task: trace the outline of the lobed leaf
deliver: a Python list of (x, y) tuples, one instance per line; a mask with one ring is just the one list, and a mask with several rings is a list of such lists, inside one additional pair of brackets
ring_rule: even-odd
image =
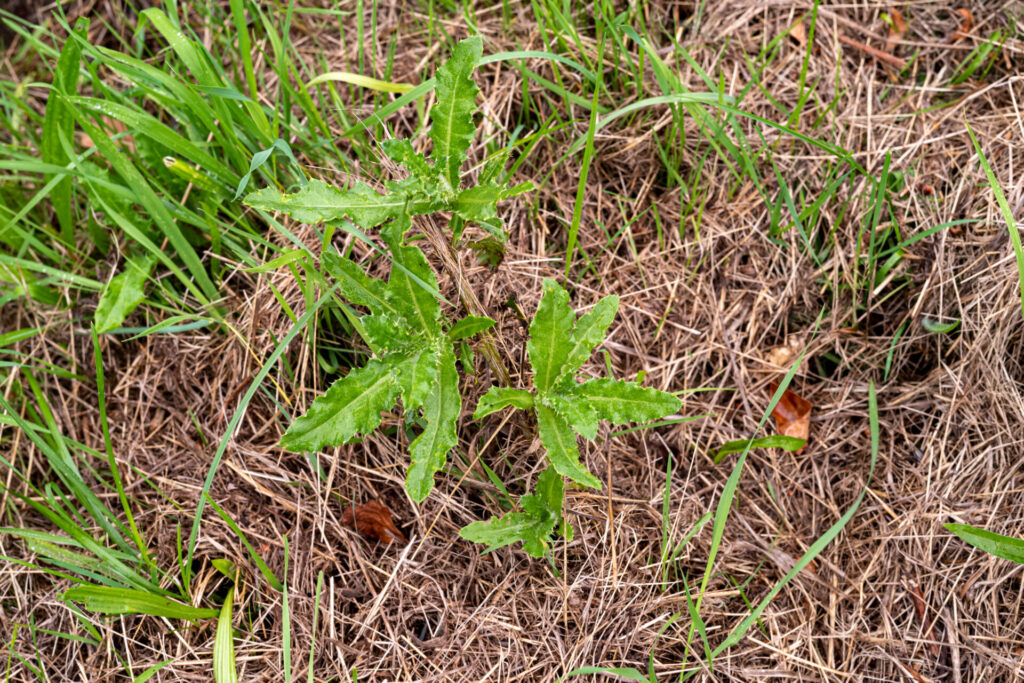
[(437, 170), (427, 160), (424, 155), (416, 151), (409, 139), (389, 139), (381, 143), (384, 152), (391, 160), (405, 167), (411, 175), (421, 181), (429, 183), (436, 183), (438, 176)]
[(543, 501), (547, 508), (560, 514), (562, 509), (564, 497), (564, 483), (561, 475), (554, 468), (549, 467), (542, 472), (539, 476), (535, 487), (536, 495)]
[(595, 305), (593, 309), (579, 318), (573, 330), (569, 341), (570, 345), (565, 366), (562, 371), (562, 376), (567, 376), (579, 369), (591, 356), (595, 347), (604, 340), (608, 329), (615, 317), (619, 306), (619, 296), (611, 295), (603, 298)]
[(534, 396), (526, 390), (502, 387), (492, 385), (486, 394), (479, 399), (473, 418), (479, 419), (510, 406), (523, 410), (528, 410), (534, 406)]
[(542, 299), (530, 327), (530, 338), (527, 344), (527, 351), (530, 363), (535, 373), (534, 384), (537, 390), (542, 393), (551, 389), (567, 359), (570, 347), (566, 342), (571, 336), (574, 319), (574, 314), (569, 305), (569, 294), (553, 280), (544, 278)]
[[(493, 518), (486, 522), (474, 522), (461, 529), (459, 533), (461, 537), (472, 542), (486, 544), (488, 552), (519, 542), (524, 542), (524, 549), (534, 557), (543, 557), (543, 543), (540, 539), (546, 525), (528, 512), (510, 512), (499, 518)], [(552, 520), (547, 535), (553, 530), (556, 522)], [(535, 552), (538, 542), (541, 542), (541, 552)], [(530, 545), (526, 547), (527, 539), (531, 540)]]
[[(422, 252), (417, 247), (411, 246), (406, 247), (395, 245), (391, 247), (394, 262), (387, 287), (387, 296), (393, 307), (399, 311), (415, 331), (433, 336), (441, 334), (440, 319), (441, 313), (438, 301), (438, 284), (435, 276)], [(410, 273), (429, 286), (429, 290), (420, 283), (410, 278)]]
[(387, 299), (387, 289), (385, 283), (376, 279), (369, 278), (357, 264), (331, 251), (324, 251), (321, 257), (322, 262), (327, 271), (338, 283), (339, 292), (347, 299), (356, 305), (365, 306), (375, 313), (382, 313), (386, 312), (397, 313), (397, 309)]
[(660, 418), (675, 412), (680, 408), (681, 402), (675, 395), (652, 388), (641, 387), (638, 383), (604, 378), (588, 381), (575, 387), (573, 391), (588, 400), (601, 418), (615, 424), (625, 424), (631, 422), (642, 422)]
[(598, 413), (586, 398), (569, 394), (551, 393), (542, 396), (542, 401), (568, 422), (575, 432), (588, 439), (596, 439), (600, 418)]
[(407, 413), (414, 411), (422, 407), (431, 391), (437, 384), (437, 353), (431, 348), (422, 348), (411, 355), (399, 362), (396, 366), (398, 371), (403, 405)]
[(406, 489), (415, 502), (420, 502), (428, 496), (433, 487), (433, 474), (444, 467), (449, 451), (458, 444), (456, 422), (461, 410), (461, 398), (458, 385), (458, 375), (455, 365), (455, 357), (450, 343), (441, 342), (437, 347), (435, 359), (436, 374), (433, 378), (434, 382), (424, 402), (424, 416), (427, 428), (410, 444), (411, 463), (407, 474)]
[(430, 113), (432, 123), (429, 135), (433, 141), (432, 157), (436, 166), (454, 191), (459, 187), (459, 171), (475, 133), (473, 114), (476, 108), (475, 99), (478, 89), (471, 77), (482, 55), (482, 42), (480, 37), (474, 36), (459, 42), (454, 49), (451, 58), (436, 72), (436, 84), (437, 101)]
[(325, 447), (341, 445), (357, 434), (368, 434), (381, 423), (381, 411), (392, 408), (400, 388), (393, 368), (377, 359), (371, 359), (365, 367), (351, 370), (345, 377), (334, 382), (327, 392), (315, 400), (305, 415), (295, 419), (282, 438), (279, 445), (291, 451), (318, 451)]
[(329, 222), (347, 218), (362, 228), (370, 228), (378, 226), (405, 213), (409, 197), (393, 192), (387, 195), (381, 195), (364, 182), (358, 181), (349, 189), (338, 189), (320, 180), (314, 179), (294, 193), (286, 194), (273, 187), (268, 187), (247, 195), (243, 203), (259, 210), (282, 212), (303, 223)]
[(500, 188), (494, 184), (485, 184), (468, 188), (459, 192), (454, 202), (453, 210), (465, 221), (480, 222), (495, 218), (497, 214), (497, 202), (500, 198)]
[(404, 319), (396, 315), (388, 314), (375, 314), (361, 317), (360, 322), (362, 326), (361, 334), (375, 353), (387, 353), (399, 351), (407, 351), (410, 346), (418, 346), (424, 338), (420, 336), (416, 336), (406, 323)]
[(538, 430), (541, 441), (547, 451), (547, 455), (552, 465), (557, 472), (583, 485), (598, 489), (602, 487), (600, 481), (584, 467), (580, 460), (575, 434), (569, 424), (550, 408), (538, 402), (535, 406), (538, 422)]

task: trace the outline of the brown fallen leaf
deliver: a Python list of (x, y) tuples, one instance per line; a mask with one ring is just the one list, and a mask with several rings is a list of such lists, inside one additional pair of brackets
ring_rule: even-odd
[(804, 17), (802, 17), (794, 23), (789, 30), (789, 36), (793, 38), (801, 46), (805, 45), (807, 41), (807, 32), (803, 22), (804, 22)]
[(950, 42), (954, 43), (968, 36), (973, 26), (973, 16), (969, 9), (961, 8), (954, 10), (963, 18), (960, 26), (953, 36)]
[(347, 508), (343, 513), (342, 524), (355, 530), (367, 538), (376, 539), (384, 543), (400, 542), (407, 543), (407, 539), (394, 524), (390, 510), (379, 501), (374, 500), (362, 505)]
[[(773, 411), (774, 416), (779, 434), (792, 437), (808, 440), (809, 436), (809, 423), (812, 404), (796, 393), (787, 389), (782, 396)], [(777, 383), (772, 383), (770, 389), (773, 396), (778, 387)], [(804, 451), (802, 447), (798, 452)]]
[(890, 12), (890, 16), (891, 22), (889, 26), (889, 31), (885, 51), (892, 53), (898, 42), (903, 40), (907, 31), (907, 24), (901, 12), (894, 8)]

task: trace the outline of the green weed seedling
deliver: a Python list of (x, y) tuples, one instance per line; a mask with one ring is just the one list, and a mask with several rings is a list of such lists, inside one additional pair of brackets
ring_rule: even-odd
[(481, 57), (482, 41), (477, 36), (458, 43), (450, 60), (437, 71), (437, 101), (431, 112), (432, 124), (429, 133), (434, 145), (429, 159), (415, 150), (410, 140), (386, 140), (382, 145), (385, 154), (408, 171), (406, 179), (387, 183), (384, 195), (362, 181), (342, 190), (315, 179), (291, 195), (269, 187), (246, 196), (245, 203), (260, 210), (284, 212), (300, 222), (327, 222), (363, 236), (360, 229), (378, 228), (389, 249), (393, 267), (388, 282), (368, 277), (354, 262), (325, 251), (321, 262), (345, 299), (371, 311), (358, 320), (357, 330), (377, 357), (334, 383), (324, 395), (317, 398), (305, 415), (295, 420), (282, 439), (281, 446), (294, 451), (314, 451), (344, 443), (358, 434), (369, 434), (381, 424), (381, 411), (391, 409), (400, 396), (407, 415), (422, 413), (426, 427), (410, 445), (411, 462), (405, 483), (410, 496), (417, 502), (424, 500), (433, 488), (433, 474), (445, 466), (448, 452), (457, 444), (456, 424), (462, 405), (453, 343), (491, 327), (492, 319), (469, 316), (447, 330), (440, 306), (437, 280), (420, 247), (405, 242), (412, 216), (449, 210), (463, 221), (479, 223), (503, 243), (506, 238), (497, 218), (497, 201), (530, 189), (528, 184), (508, 189), (490, 182), (461, 189), (460, 170), (477, 129), (473, 120), (477, 87), (471, 77)]
[[(590, 357), (595, 347), (603, 341), (618, 309), (619, 299), (614, 295), (603, 298), (593, 309), (576, 320), (567, 292), (553, 280), (544, 279), (542, 299), (531, 325), (527, 353), (534, 373), (532, 390), (492, 386), (479, 402), (473, 417), (479, 419), (507, 407), (533, 411), (536, 417), (539, 435), (551, 467), (539, 476), (535, 494), (525, 495), (520, 501), (523, 511), (509, 513), (498, 519), (470, 524), (460, 532), (468, 540), (488, 544), (492, 550), (521, 540), (527, 552), (536, 557), (542, 556), (561, 515), (563, 495), (562, 475), (587, 487), (601, 488), (601, 483), (581, 462), (575, 435), (594, 440), (601, 420), (617, 424), (658, 419), (679, 410), (682, 402), (672, 394), (640, 386), (637, 382), (600, 378), (577, 382), (576, 373)], [(571, 527), (562, 519), (562, 534), (571, 539)]]

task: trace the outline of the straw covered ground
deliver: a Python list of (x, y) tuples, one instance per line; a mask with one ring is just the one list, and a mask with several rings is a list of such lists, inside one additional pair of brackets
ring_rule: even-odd
[[(941, 526), (959, 521), (1011, 536), (1024, 536), (1024, 336), (1021, 283), (1007, 225), (971, 137), (971, 130), (1017, 220), (1023, 215), (1024, 57), (1018, 2), (706, 2), (449, 4), (381, 1), (285, 5), (248, 24), (259, 100), (268, 111), (291, 107), (295, 129), (281, 131), (307, 175), (342, 185), (357, 177), (379, 186), (395, 176), (374, 151), (374, 138), (413, 136), (427, 149), (416, 107), (407, 105), (355, 141), (347, 128), (396, 96), (336, 83), (310, 88), (308, 105), (281, 97), (312, 76), (334, 70), (411, 84), (426, 81), (460, 37), (480, 34), (487, 54), (529, 50), (561, 54), (602, 75), (598, 87), (569, 67), (537, 57), (484, 64), (476, 73), (482, 133), (470, 151), (470, 175), (511, 140), (537, 137), (513, 151), (513, 180), (537, 185), (499, 208), (511, 238), (494, 270), (460, 249), (458, 266), (496, 326), (497, 349), (518, 387), (527, 379), (526, 332), (547, 276), (565, 283), (579, 311), (611, 293), (622, 297), (619, 314), (584, 374), (635, 377), (684, 401), (672, 424), (579, 442), (584, 461), (605, 488), (568, 487), (565, 510), (577, 533), (537, 560), (515, 545), (489, 553), (459, 537), (460, 527), (501, 512), (487, 466), (515, 498), (544, 468), (534, 426), (523, 412), (471, 420), (472, 407), (494, 379), (484, 361), (463, 379), (460, 441), (426, 502), (414, 504), (403, 488), (409, 450), (400, 408), (385, 415), (384, 430), (312, 457), (276, 447), (288, 421), (345, 369), (327, 367), (320, 345), (346, 360), (367, 347), (323, 315), (295, 336), (252, 394), (253, 379), (320, 292), (294, 266), (251, 270), (300, 243), (318, 255), (323, 229), (278, 216), (280, 230), (234, 204), (264, 235), (226, 250), (200, 245), (228, 324), (99, 337), (112, 450), (134, 520), (155, 565), (176, 572), (217, 449), (240, 413), (208, 492), (288, 589), (288, 615), (232, 527), (207, 504), (199, 529), (189, 592), (194, 606), (219, 608), (232, 582), (210, 563), (220, 557), (236, 563), (233, 640), (239, 680), (285, 681), (282, 628), (288, 623), (291, 675), (326, 681), (554, 681), (581, 667), (632, 667), (663, 682), (690, 671), (699, 681), (1013, 681), (1024, 676), (1021, 567), (974, 550)], [(47, 304), (5, 285), (0, 325), (4, 348), (22, 367), (1, 367), (8, 418), (0, 426), (4, 526), (64, 535), (36, 506), (59, 477), (37, 440), (60, 434), (98, 498), (124, 518), (106, 460), (90, 325), (100, 293), (65, 279), (48, 283), (59, 295)], [(82, 577), (41, 558), (38, 540), (0, 534), (0, 598), (7, 680), (128, 680), (169, 659), (149, 681), (210, 681), (217, 620), (97, 614), (61, 597)], [(57, 55), (67, 35), (50, 5), (4, 32), (0, 70), (8, 160), (33, 155)], [(70, 272), (105, 284), (128, 255), (131, 239), (88, 194), (101, 185), (76, 178), (72, 199), (80, 225), (72, 244), (42, 240)], [(717, 509), (739, 455), (712, 460), (726, 441), (775, 433), (767, 408), (772, 388), (802, 355), (790, 387), (813, 404), (810, 438), (802, 453), (764, 447), (749, 452), (730, 508)], [(87, 40), (192, 80), (166, 43), (128, 2), (65, 3), (68, 18), (92, 16)], [(247, 94), (228, 2), (201, 9), (180, 3), (182, 21)], [(6, 222), (40, 193), (25, 217), (59, 235), (45, 178), (8, 162), (0, 180)], [(159, 263), (151, 276), (166, 283), (127, 318), (124, 328), (144, 327), (203, 308)], [(711, 123), (679, 104), (646, 103), (596, 129), (584, 184), (583, 149), (595, 101), (601, 118), (630, 104), (668, 94), (658, 59), (673, 76), (672, 92), (714, 92), (724, 106), (700, 105)], [(383, 501), (410, 542), (383, 545), (342, 525), (345, 507)], [(712, 651), (810, 550), (814, 559), (778, 591), (745, 637), (707, 662)], [(99, 99), (134, 84), (86, 59), (78, 92)], [(143, 169), (142, 136), (129, 120), (94, 118)], [(378, 275), (388, 270), (371, 247), (341, 231), (332, 243)], [(8, 272), (27, 262), (53, 263), (25, 238), (1, 244)], [(67, 143), (103, 167), (108, 151), (77, 126)], [(458, 301), (453, 273), (428, 246), (446, 300)], [(175, 128), (167, 101), (140, 95), (140, 107)], [(63, 504), (97, 540), (104, 533), (72, 499)], [(565, 280), (567, 237), (579, 206), (578, 245)], [(105, 254), (92, 248), (88, 218), (110, 235)], [(877, 393), (877, 459), (872, 473), (871, 384)], [(827, 546), (814, 545), (855, 505), (855, 513)], [(691, 610), (712, 553), (713, 568), (695, 620)], [(440, 235), (444, 216), (414, 222), (414, 230)], [(190, 207), (199, 190), (161, 197)], [(621, 673), (583, 673), (568, 680), (612, 680)], [(713, 527), (729, 512), (719, 544)], [(254, 175), (250, 190), (273, 182)]]

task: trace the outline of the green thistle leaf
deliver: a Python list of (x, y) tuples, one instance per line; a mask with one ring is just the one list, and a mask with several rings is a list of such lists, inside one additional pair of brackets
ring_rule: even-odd
[[(438, 298), (438, 284), (435, 276), (422, 252), (416, 247), (392, 246), (393, 264), (387, 290), (388, 300), (406, 319), (410, 327), (419, 332), (433, 336), (441, 334), (440, 317), (441, 313)], [(430, 290), (410, 277), (410, 273), (429, 286)]]
[(566, 362), (570, 347), (566, 342), (571, 336), (574, 319), (574, 314), (569, 305), (569, 294), (553, 280), (546, 278), (543, 282), (543, 297), (530, 327), (530, 338), (527, 344), (527, 353), (534, 372), (534, 384), (537, 390), (542, 393), (551, 389)]
[(562, 370), (561, 376), (568, 376), (579, 369), (591, 356), (595, 347), (605, 339), (608, 328), (614, 319), (619, 305), (619, 296), (611, 295), (600, 300), (592, 310), (580, 317), (574, 328), (569, 342), (570, 346), (566, 363)]
[(476, 131), (472, 116), (476, 108), (475, 99), (478, 89), (471, 77), (482, 55), (482, 40), (477, 36), (464, 39), (456, 46), (450, 59), (436, 73), (437, 84), (436, 89), (437, 101), (430, 113), (432, 122), (429, 135), (433, 141), (432, 158), (453, 191), (459, 188), (460, 168)]
[(467, 221), (478, 222), (486, 221), (497, 217), (497, 202), (500, 198), (500, 189), (495, 184), (486, 184), (465, 189), (460, 192), (454, 201), (454, 211), (462, 218)]
[(480, 398), (473, 416), (474, 419), (479, 419), (510, 406), (523, 410), (531, 409), (534, 405), (534, 396), (526, 390), (491, 386), (486, 394)]
[(458, 386), (458, 376), (455, 364), (455, 358), (450, 342), (443, 342), (438, 345), (435, 359), (436, 367), (436, 377), (423, 405), (426, 428), (410, 445), (411, 464), (407, 474), (406, 489), (415, 502), (419, 502), (425, 499), (433, 488), (433, 474), (444, 467), (448, 452), (457, 445), (456, 423), (461, 411), (461, 399)]
[(558, 473), (586, 486), (599, 489), (602, 487), (601, 482), (581, 464), (575, 435), (569, 423), (548, 407), (539, 403), (534, 405), (537, 415), (539, 436), (553, 467)]
[(365, 367), (351, 370), (348, 375), (334, 382), (327, 392), (315, 400), (305, 415), (294, 420), (278, 445), (291, 451), (318, 451), (325, 447), (342, 444), (357, 434), (367, 434), (377, 428), (381, 421), (381, 412), (394, 406), (399, 390), (395, 371), (387, 364), (372, 358)]
[(350, 189), (338, 189), (319, 180), (313, 180), (292, 194), (282, 193), (275, 188), (269, 187), (249, 194), (243, 202), (247, 205), (260, 210), (283, 212), (302, 223), (329, 222), (347, 218), (362, 228), (372, 228), (406, 213), (406, 207), (411, 198), (399, 193), (381, 195), (364, 182), (356, 182)]
[(542, 396), (541, 400), (569, 423), (573, 430), (585, 438), (592, 440), (596, 438), (600, 419), (597, 412), (587, 399), (577, 395), (554, 393), (549, 393)]
[(422, 348), (396, 365), (399, 372), (399, 381), (401, 385), (403, 407), (407, 413), (415, 411), (422, 407), (433, 389), (437, 384), (437, 377), (438, 369), (436, 352), (429, 348)]
[(634, 382), (604, 378), (590, 380), (574, 387), (574, 393), (586, 399), (594, 408), (602, 419), (619, 425), (631, 422), (643, 422), (660, 418), (679, 410), (681, 402), (676, 396), (653, 388), (645, 388)]
[(341, 295), (356, 305), (365, 306), (375, 313), (379, 314), (388, 312), (397, 314), (398, 310), (387, 300), (386, 295), (387, 288), (384, 282), (367, 277), (359, 266), (353, 262), (330, 251), (325, 251), (321, 257), (322, 262), (327, 271), (339, 284), (339, 291)]

